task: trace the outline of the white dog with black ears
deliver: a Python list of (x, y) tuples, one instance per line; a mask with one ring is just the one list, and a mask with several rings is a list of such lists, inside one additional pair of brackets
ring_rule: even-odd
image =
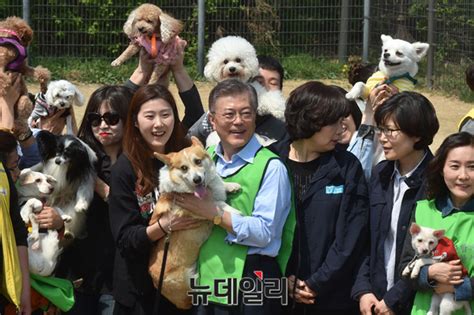
[(39, 126), (41, 122), (41, 118), (50, 116), (62, 109), (66, 109), (65, 114), (66, 118), (67, 134), (74, 134), (71, 110), (72, 105), (83, 106), (84, 102), (84, 98), (82, 94), (76, 86), (70, 82), (65, 80), (57, 80), (49, 83), (46, 93), (38, 93), (35, 98), (35, 106), (29, 118), (28, 122), (31, 127)]
[(415, 77), (418, 71), (418, 62), (427, 54), (430, 44), (418, 42), (412, 43), (399, 39), (394, 39), (390, 36), (386, 35), (381, 35), (382, 44), (382, 51), (379, 66), (379, 70), (368, 79), (366, 85), (362, 82), (357, 82), (350, 91), (346, 94), (346, 98), (353, 100), (360, 98), (367, 99), (372, 89), (378, 85), (383, 84), (392, 84), (396, 86), (400, 92), (413, 90), (417, 81)]
[[(214, 42), (211, 46), (207, 56), (208, 61), (204, 69), (204, 74), (207, 80), (214, 82), (219, 82), (231, 78), (238, 79), (244, 82), (249, 82), (255, 77), (259, 75), (259, 64), (255, 48), (244, 38), (237, 36), (226, 36)], [(258, 104), (257, 113), (262, 116), (269, 114), (280, 120), (284, 121), (285, 99), (281, 91), (267, 91), (259, 82), (253, 81), (251, 83), (258, 95)]]

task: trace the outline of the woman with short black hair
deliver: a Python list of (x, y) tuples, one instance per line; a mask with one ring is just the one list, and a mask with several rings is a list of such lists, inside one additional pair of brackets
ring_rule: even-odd
[(291, 307), (285, 309), (286, 314), (358, 314), (357, 304), (351, 300), (350, 293), (356, 271), (362, 260), (368, 237), (367, 229), (368, 213), (368, 194), (365, 179), (361, 165), (355, 156), (345, 151), (337, 151), (335, 148), (342, 135), (342, 122), (349, 112), (349, 101), (336, 87), (313, 81), (301, 86), (292, 91), (288, 100), (285, 115), (288, 132), (292, 141), (286, 161), (293, 179), (296, 205), (297, 223), (293, 248), (286, 274), (289, 280), (289, 291), (294, 303)]

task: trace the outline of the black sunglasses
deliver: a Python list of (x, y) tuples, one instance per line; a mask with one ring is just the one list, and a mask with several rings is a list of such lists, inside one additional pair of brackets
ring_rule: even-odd
[(118, 124), (120, 120), (120, 117), (118, 113), (114, 112), (107, 112), (102, 115), (101, 115), (97, 113), (88, 113), (87, 115), (87, 119), (89, 123), (90, 123), (92, 127), (96, 127), (100, 125), (102, 120), (104, 120), (106, 124), (110, 126), (114, 126)]

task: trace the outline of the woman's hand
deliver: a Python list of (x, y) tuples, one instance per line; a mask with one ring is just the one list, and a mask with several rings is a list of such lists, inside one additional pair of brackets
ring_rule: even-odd
[(203, 220), (189, 217), (179, 217), (175, 216), (170, 212), (166, 212), (158, 219), (161, 225), (167, 233), (180, 230), (196, 228), (202, 223)]
[(63, 220), (57, 211), (53, 208), (48, 206), (44, 206), (40, 213), (36, 214), (36, 219), (38, 223), (40, 228), (59, 230), (64, 227), (64, 222)]
[(372, 315), (372, 310), (379, 302), (379, 301), (375, 296), (373, 293), (366, 293), (361, 296), (359, 300), (359, 307), (361, 315)]
[(10, 129), (10, 130), (14, 128), (14, 107), (18, 100), (20, 96), (21, 85), (21, 81), (20, 74), (11, 72), (4, 74), (11, 79), (12, 84), (5, 89), (5, 95), (0, 98), (0, 112), (1, 114), (0, 127)]
[(42, 117), (40, 121), (36, 126), (37, 128), (48, 131), (56, 135), (58, 135), (62, 134), (62, 132), (66, 124), (66, 117), (61, 117), (64, 113), (66, 109), (61, 109), (52, 115), (48, 117)]
[(372, 110), (373, 112), (382, 104), (388, 99), (392, 96), (398, 93), (399, 91), (397, 87), (393, 85), (381, 84), (383, 85), (376, 86), (370, 93), (367, 102), (366, 110)]
[(434, 279), (438, 284), (454, 285), (458, 285), (463, 283), (462, 272), (462, 267), (461, 262), (458, 258), (458, 260), (453, 260), (445, 263), (445, 262), (436, 263), (430, 266), (429, 265), (428, 274), (429, 279)]
[[(296, 302), (306, 304), (314, 304), (316, 295), (318, 295), (302, 280), (298, 279), (293, 275), (288, 276), (288, 290), (290, 297), (294, 299)], [(296, 282), (296, 288), (295, 285), (295, 280)]]

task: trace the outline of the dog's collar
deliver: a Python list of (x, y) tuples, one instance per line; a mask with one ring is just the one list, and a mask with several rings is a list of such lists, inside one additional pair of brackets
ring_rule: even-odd
[(390, 77), (384, 81), (384, 84), (392, 84), (394, 81), (405, 78), (406, 79), (407, 79), (413, 83), (415, 85), (417, 84), (417, 80), (411, 76), (411, 75), (407, 72), (401, 75)]

